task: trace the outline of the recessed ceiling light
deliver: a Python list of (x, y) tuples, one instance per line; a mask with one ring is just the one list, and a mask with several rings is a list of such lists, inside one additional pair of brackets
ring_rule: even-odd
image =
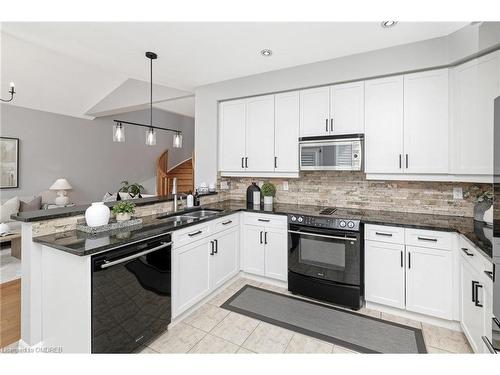
[(398, 22), (396, 21), (385, 21), (381, 22), (381, 27), (386, 28), (390, 28), (395, 26)]
[(260, 53), (262, 56), (267, 57), (271, 56), (273, 52), (271, 51), (273, 50), (268, 49), (264, 49), (260, 51)]

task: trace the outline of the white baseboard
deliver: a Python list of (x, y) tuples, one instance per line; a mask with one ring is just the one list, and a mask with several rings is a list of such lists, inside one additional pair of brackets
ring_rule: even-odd
[(399, 316), (410, 319), (437, 326), (453, 330), (462, 332), (461, 324), (457, 321), (451, 321), (439, 318), (429, 316), (404, 310), (383, 305), (366, 301), (366, 308), (375, 310), (383, 312), (390, 314)]

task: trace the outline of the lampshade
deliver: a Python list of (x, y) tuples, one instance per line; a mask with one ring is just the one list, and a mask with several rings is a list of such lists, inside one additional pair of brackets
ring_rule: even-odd
[(176, 148), (182, 148), (182, 134), (180, 133), (176, 133), (173, 138), (173, 147)]
[(156, 144), (156, 132), (154, 128), (149, 128), (146, 132), (146, 145), (151, 146), (157, 145)]
[(124, 142), (125, 140), (125, 133), (123, 127), (124, 126), (120, 123), (118, 123), (114, 125), (113, 130), (113, 142)]
[(58, 178), (54, 183), (49, 189), (52, 190), (69, 190), (73, 188), (65, 178)]

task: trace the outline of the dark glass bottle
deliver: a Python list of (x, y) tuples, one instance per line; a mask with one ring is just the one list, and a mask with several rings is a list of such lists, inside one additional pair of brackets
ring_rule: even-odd
[(260, 204), (260, 202), (253, 202), (253, 193), (257, 191), (260, 192), (260, 189), (255, 182), (251, 182), (253, 183), (247, 188), (247, 203), (252, 204)]

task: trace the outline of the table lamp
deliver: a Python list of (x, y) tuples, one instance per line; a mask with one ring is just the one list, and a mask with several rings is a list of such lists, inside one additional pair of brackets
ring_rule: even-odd
[(50, 188), (50, 190), (56, 190), (57, 192), (57, 196), (55, 199), (54, 203), (59, 206), (64, 206), (68, 204), (69, 203), (69, 199), (67, 195), (66, 194), (66, 190), (68, 190), (72, 189), (72, 187), (67, 180), (63, 178), (58, 178)]

